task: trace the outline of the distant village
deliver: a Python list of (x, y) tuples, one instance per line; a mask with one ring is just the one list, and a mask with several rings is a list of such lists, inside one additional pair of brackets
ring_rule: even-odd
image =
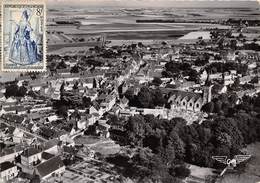
[(39, 73), (22, 73), (13, 81), (0, 84), (0, 182), (104, 182), (115, 182), (132, 181), (119, 174), (115, 165), (103, 159), (117, 153), (126, 153), (131, 147), (119, 144), (116, 139), (125, 138), (128, 128), (139, 128), (134, 125), (130, 127), (125, 124), (135, 116), (152, 116), (153, 119), (166, 120), (170, 121), (174, 119), (182, 118), (184, 125), (202, 124), (203, 122), (224, 111), (228, 113), (230, 108), (224, 109), (220, 98), (226, 97), (232, 106), (239, 105), (245, 97), (257, 97), (260, 90), (260, 39), (254, 34), (249, 32), (246, 24), (234, 26), (230, 29), (213, 29), (206, 31), (191, 32), (171, 44), (166, 41), (156, 44), (145, 45), (141, 41), (135, 44), (111, 46), (106, 44), (91, 48), (82, 54), (72, 55), (47, 55), (47, 72)]

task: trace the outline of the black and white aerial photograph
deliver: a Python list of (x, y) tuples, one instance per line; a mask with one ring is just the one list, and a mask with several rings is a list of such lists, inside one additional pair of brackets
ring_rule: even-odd
[(260, 1), (233, 0), (229, 1), (213, 0), (1, 0), (1, 32), (0, 97), (0, 183), (260, 183)]

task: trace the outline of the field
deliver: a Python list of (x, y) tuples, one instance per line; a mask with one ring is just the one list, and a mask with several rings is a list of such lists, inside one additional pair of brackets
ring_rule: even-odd
[[(94, 42), (105, 32), (107, 40), (112, 41), (111, 45), (125, 41), (128, 42), (144, 41), (151, 42), (158, 40), (174, 41), (190, 32), (199, 30), (202, 31), (206, 28), (216, 28), (226, 29), (230, 27), (218, 24), (202, 23), (136, 23), (136, 20), (165, 20), (192, 21), (216, 21), (231, 18), (236, 18), (259, 19), (260, 15), (259, 10), (255, 9), (239, 8), (234, 9), (230, 8), (204, 8), (200, 9), (196, 8), (137, 8), (133, 9), (129, 8), (114, 8), (104, 7), (100, 8), (88, 7), (80, 7), (77, 9), (73, 9), (66, 7), (68, 8), (57, 9), (53, 8), (49, 9), (47, 20), (47, 25), (49, 33), (47, 37), (50, 53), (62, 54), (65, 52), (59, 50), (65, 48), (77, 49), (82, 46), (87, 47), (96, 46), (88, 42)], [(81, 24), (56, 24), (56, 21), (77, 21)], [(259, 35), (260, 27), (248, 28)], [(77, 39), (84, 39), (83, 44), (75, 41)], [(56, 32), (62, 32), (61, 34)]]

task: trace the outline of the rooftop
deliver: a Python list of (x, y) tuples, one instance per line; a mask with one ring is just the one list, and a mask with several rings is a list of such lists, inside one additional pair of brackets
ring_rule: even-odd
[(48, 175), (55, 171), (64, 166), (64, 165), (60, 157), (58, 156), (56, 156), (38, 165), (36, 168), (37, 169), (39, 174), (41, 178), (46, 176), (47, 175)]
[(15, 166), (13, 163), (9, 162), (4, 162), (0, 164), (0, 172), (2, 172), (11, 168)]
[(35, 148), (31, 147), (28, 148), (22, 152), (24, 153), (20, 154), (25, 157), (29, 157), (34, 155), (40, 153), (41, 151)]

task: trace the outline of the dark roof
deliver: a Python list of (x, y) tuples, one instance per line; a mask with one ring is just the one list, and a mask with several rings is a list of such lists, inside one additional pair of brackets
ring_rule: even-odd
[(126, 104), (130, 101), (124, 96), (121, 100), (122, 105), (123, 104)]
[(12, 126), (9, 126), (8, 128), (8, 132), (9, 134), (13, 134), (13, 132), (14, 132), (16, 128)]
[(22, 123), (25, 118), (23, 117), (25, 116), (20, 116), (13, 114), (5, 114), (1, 116), (3, 117), (1, 118), (8, 119), (6, 120), (11, 121), (17, 123)]
[(48, 160), (54, 157), (56, 155), (51, 154), (47, 152), (43, 152), (41, 157), (46, 160)]
[(0, 172), (2, 172), (11, 168), (15, 166), (13, 163), (7, 161), (0, 164)]
[(38, 171), (39, 175), (41, 178), (46, 176), (47, 175), (48, 175), (55, 171), (64, 166), (64, 165), (60, 157), (58, 156), (56, 156), (38, 165), (36, 168)]
[(68, 146), (63, 146), (63, 149), (64, 153), (75, 154), (77, 153), (75, 152), (77, 152), (75, 148)]
[(44, 142), (44, 149), (49, 149), (57, 145), (58, 145), (59, 141), (59, 140), (55, 138), (53, 139), (48, 140), (45, 144)]
[(14, 147), (8, 148), (0, 149), (0, 157), (1, 157), (11, 154), (21, 152), (23, 151), (23, 147), (21, 145), (17, 145)]
[(6, 124), (2, 123), (0, 123), (0, 129), (6, 129), (8, 126)]
[(176, 95), (176, 97), (179, 97), (180, 95), (181, 99), (182, 99), (186, 97), (188, 97), (188, 101), (189, 100), (193, 98), (196, 100), (200, 99), (201, 97), (202, 99), (202, 95), (198, 93), (189, 92), (178, 90), (175, 90), (171, 91), (171, 96)]
[(23, 151), (22, 156), (29, 157), (36, 154), (40, 153), (41, 151), (35, 148), (31, 147), (29, 148), (27, 148), (27, 149)]
[(100, 108), (100, 106), (98, 102), (97, 101), (93, 101), (92, 104), (93, 107), (97, 110), (101, 109)]
[(64, 68), (66, 69), (57, 69), (57, 73), (70, 73), (70, 69), (68, 68)]
[(14, 106), (10, 107), (7, 107), (3, 109), (8, 112), (9, 111), (15, 111), (19, 112), (22, 111), (26, 111), (26, 109), (22, 106)]

